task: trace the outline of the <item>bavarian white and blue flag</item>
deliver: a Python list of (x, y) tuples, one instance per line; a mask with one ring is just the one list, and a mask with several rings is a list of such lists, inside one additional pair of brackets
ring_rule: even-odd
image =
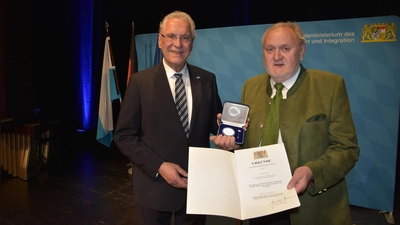
[(114, 75), (115, 71), (115, 67), (112, 61), (112, 54), (110, 46), (110, 38), (111, 37), (107, 36), (105, 42), (103, 62), (101, 84), (99, 106), (99, 110), (97, 130), (97, 135), (96, 140), (101, 143), (109, 147), (113, 139), (113, 133), (114, 127), (112, 102), (117, 99), (121, 99), (119, 92), (117, 90), (116, 83)]

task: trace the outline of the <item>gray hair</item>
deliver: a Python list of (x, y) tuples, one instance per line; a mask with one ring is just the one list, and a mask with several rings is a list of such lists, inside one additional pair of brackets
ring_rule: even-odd
[(176, 10), (176, 11), (173, 12), (165, 16), (161, 22), (160, 23), (160, 32), (163, 28), (166, 20), (173, 18), (177, 18), (185, 20), (189, 22), (190, 26), (190, 32), (193, 39), (196, 37), (195, 26), (195, 24), (193, 20), (190, 16), (190, 15), (184, 12)]
[(266, 30), (262, 38), (262, 44), (264, 44), (265, 40), (267, 34), (270, 30), (278, 28), (285, 27), (292, 29), (294, 32), (299, 45), (301, 46), (306, 44), (306, 40), (302, 31), (300, 27), (296, 22), (292, 22), (288, 21), (289, 22), (279, 22), (273, 25)]

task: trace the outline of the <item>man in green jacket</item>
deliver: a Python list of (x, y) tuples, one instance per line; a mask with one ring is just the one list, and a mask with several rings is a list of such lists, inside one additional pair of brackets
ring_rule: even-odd
[(266, 145), (262, 143), (267, 116), (270, 108), (270, 103), (276, 94), (275, 83), (283, 84), (282, 97), (279, 106), (279, 128), (278, 143), (283, 142), (287, 153), (293, 176), (286, 188), (295, 188), (299, 197), (301, 206), (292, 210), (257, 218), (250, 219), (250, 225), (284, 224), (299, 225), (351, 225), (351, 221), (347, 187), (345, 177), (356, 164), (360, 152), (344, 79), (338, 75), (325, 71), (306, 69), (301, 65), (306, 49), (306, 42), (302, 30), (295, 22), (280, 22), (267, 29), (262, 38), (262, 44), (264, 60), (267, 73), (256, 76), (245, 82), (242, 91), (242, 103), (247, 104), (250, 108), (248, 125), (243, 146), (235, 145), (232, 137), (219, 135), (209, 138), (221, 149), (231, 150), (239, 148), (248, 148)]

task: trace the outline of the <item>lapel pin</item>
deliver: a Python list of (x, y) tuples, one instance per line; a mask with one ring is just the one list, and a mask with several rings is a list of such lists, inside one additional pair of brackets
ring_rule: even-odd
[(201, 79), (201, 77), (200, 76), (196, 76), (196, 79)]

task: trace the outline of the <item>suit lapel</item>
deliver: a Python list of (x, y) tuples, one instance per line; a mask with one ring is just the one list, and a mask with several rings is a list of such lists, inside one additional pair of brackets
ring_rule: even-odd
[[(199, 111), (200, 107), (202, 92), (202, 84), (201, 79), (202, 79), (201, 75), (200, 75), (196, 73), (197, 71), (192, 68), (189, 64), (187, 64), (188, 68), (191, 86), (192, 94), (192, 115), (190, 123), (191, 124), (193, 124), (194, 120), (194, 118), (196, 118)], [(190, 134), (193, 126), (191, 125), (190, 128)]]
[(175, 116), (177, 121), (180, 125), (180, 121), (175, 107), (174, 99), (172, 95), (167, 76), (166, 75), (165, 70), (162, 63), (160, 63), (158, 68), (155, 69), (153, 79), (154, 89), (153, 91), (157, 93), (157, 97), (153, 100), (157, 103), (153, 105), (155, 105), (161, 109), (159, 110), (163, 110), (166, 115), (170, 115), (172, 120)]

